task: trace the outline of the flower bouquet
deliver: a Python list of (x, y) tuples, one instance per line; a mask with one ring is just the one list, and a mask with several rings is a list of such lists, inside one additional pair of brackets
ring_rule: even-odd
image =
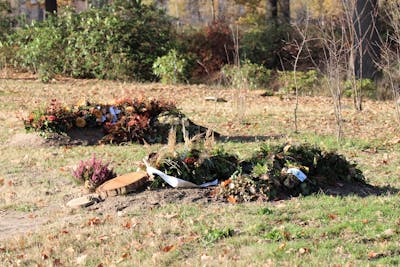
[(78, 183), (83, 183), (86, 189), (90, 192), (94, 192), (97, 187), (108, 180), (116, 177), (115, 172), (109, 168), (109, 162), (104, 164), (103, 165), (102, 160), (97, 160), (94, 153), (92, 158), (86, 161), (81, 161), (77, 168), (73, 171), (73, 175)]

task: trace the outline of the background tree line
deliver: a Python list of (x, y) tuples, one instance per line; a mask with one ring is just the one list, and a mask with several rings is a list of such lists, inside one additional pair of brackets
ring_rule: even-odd
[[(380, 59), (382, 47), (386, 48), (384, 54), (397, 52), (395, 16), (394, 11), (386, 7), (399, 5), (397, 0), (387, 0), (379, 4), (377, 0), (357, 1), (344, 0), (340, 1), (316, 0), (289, 1), (285, 0), (210, 0), (196, 1), (192, 0), (150, 1), (90, 1), (89, 9), (76, 14), (68, 5), (73, 1), (47, 0), (42, 2), (48, 14), (45, 21), (24, 25), (22, 17), (15, 17), (11, 6), (3, 0), (2, 5), (0, 60), (2, 65), (37, 73), (46, 81), (59, 74), (80, 78), (155, 80), (169, 73), (175, 75), (175, 81), (204, 82), (216, 81), (230, 83), (234, 80), (238, 64), (249, 74), (247, 83), (263, 87), (275, 87), (271, 81), (287, 79), (278, 86), (290, 91), (294, 87), (288, 76), (278, 72), (294, 70), (306, 72), (316, 70), (311, 79), (316, 75), (326, 75), (328, 59), (335, 55), (327, 55), (326, 41), (336, 42), (341, 35), (345, 65), (340, 80), (349, 81), (342, 91), (349, 87), (357, 106), (361, 109), (362, 86), (369, 89), (357, 80), (374, 79), (384, 73)], [(166, 63), (153, 66), (158, 58), (170, 56), (172, 51), (176, 51), (172, 66), (166, 66), (171, 60), (160, 61)], [(396, 66), (395, 57), (391, 57), (391, 62), (386, 62), (385, 66)], [(308, 78), (300, 78), (301, 83), (308, 84)], [(178, 63), (182, 66), (178, 71), (173, 69)], [(345, 32), (340, 30), (344, 27), (349, 29)], [(298, 47), (303, 40), (304, 47)]]

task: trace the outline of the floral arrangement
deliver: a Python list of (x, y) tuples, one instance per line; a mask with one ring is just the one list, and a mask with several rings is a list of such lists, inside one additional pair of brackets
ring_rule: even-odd
[[(308, 144), (294, 145), (285, 145), (271, 146), (265, 143), (256, 154), (249, 160), (241, 162), (241, 168), (229, 179), (221, 183), (215, 195), (226, 199), (233, 203), (261, 199), (267, 199), (284, 198), (289, 196), (308, 195), (330, 185), (335, 185), (339, 182), (361, 183), (365, 183), (365, 178), (360, 170), (356, 168), (356, 164), (352, 164), (341, 155), (331, 152), (326, 152), (317, 147)], [(296, 170), (301, 173), (306, 177), (302, 182), (300, 176), (295, 176), (296, 172), (291, 172), (288, 170)]]
[(104, 130), (104, 136), (101, 142), (106, 143), (137, 142), (142, 143), (156, 140), (157, 130), (152, 128), (157, 116), (164, 112), (177, 112), (175, 105), (170, 102), (159, 101), (154, 99), (141, 99), (123, 98), (107, 104), (93, 104), (86, 101), (82, 101), (76, 105), (69, 107), (64, 106), (56, 100), (52, 100), (49, 106), (44, 109), (40, 109), (33, 112), (24, 120), (25, 129), (43, 132), (52, 132), (65, 134), (73, 128), (97, 127)]
[[(294, 145), (289, 144), (272, 146), (268, 144), (263, 144), (260, 149), (252, 158), (241, 161), (235, 156), (227, 153), (220, 149), (209, 150), (203, 147), (188, 149), (182, 152), (161, 152), (149, 155), (149, 164), (155, 167), (167, 174), (199, 185), (217, 179), (221, 182), (213, 193), (217, 198), (221, 198), (233, 203), (260, 200), (268, 200), (285, 198), (290, 196), (307, 195), (331, 185), (335, 186), (338, 182), (365, 183), (365, 179), (361, 171), (356, 168), (356, 164), (350, 163), (344, 156), (331, 152), (326, 152), (317, 147), (308, 144)], [(160, 178), (155, 178), (154, 187), (164, 185)]]
[(216, 179), (222, 181), (227, 179), (237, 170), (239, 161), (236, 156), (226, 153), (221, 149), (211, 151), (195, 149), (195, 148), (181, 152), (178, 152), (173, 155), (154, 154), (149, 157), (149, 161), (150, 165), (154, 166), (158, 169), (169, 175), (174, 176), (199, 185), (206, 182), (210, 182)]
[(97, 187), (106, 181), (116, 177), (116, 175), (113, 170), (109, 168), (109, 162), (104, 164), (103, 164), (102, 160), (97, 160), (95, 154), (93, 154), (92, 158), (86, 161), (81, 161), (77, 168), (73, 171), (73, 175), (79, 183), (84, 183), (85, 188), (90, 192), (94, 192)]

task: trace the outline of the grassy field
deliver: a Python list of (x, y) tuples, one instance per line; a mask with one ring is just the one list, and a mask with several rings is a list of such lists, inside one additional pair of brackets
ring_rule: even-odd
[[(344, 100), (344, 124), (345, 130), (343, 143), (339, 148), (335, 137), (336, 129), (331, 99), (323, 97), (301, 97), (299, 101), (299, 133), (294, 133), (293, 114), (295, 99), (288, 97), (260, 97), (261, 91), (249, 91), (242, 100), (237, 91), (203, 86), (166, 86), (159, 84), (139, 84), (89, 80), (61, 80), (45, 85), (28, 77), (24, 79), (0, 79), (0, 225), (0, 266), (9, 266), (257, 266), (383, 266), (400, 264), (400, 211), (398, 190), (400, 186), (400, 129), (395, 119), (393, 102), (366, 101), (363, 112), (353, 111), (351, 99)], [(218, 144), (243, 158), (250, 156), (262, 143), (309, 142), (330, 150), (335, 150), (358, 163), (370, 184), (384, 193), (379, 195), (356, 192), (337, 196), (321, 193), (310, 196), (272, 202), (237, 204), (222, 203), (205, 198), (200, 200), (190, 198), (191, 190), (174, 190), (148, 191), (137, 194), (112, 198), (86, 209), (72, 210), (64, 206), (68, 200), (83, 194), (82, 188), (73, 182), (70, 173), (71, 167), (95, 153), (99, 157), (110, 160), (116, 172), (120, 174), (135, 170), (143, 157), (149, 153), (160, 149), (161, 145), (87, 146), (52, 146), (40, 145), (40, 140), (26, 135), (21, 120), (29, 111), (45, 105), (55, 98), (71, 105), (82, 99), (105, 102), (125, 96), (136, 97), (140, 96), (170, 99), (195, 123), (212, 128), (227, 138)], [(228, 102), (218, 103), (204, 101), (205, 96), (223, 97)]]

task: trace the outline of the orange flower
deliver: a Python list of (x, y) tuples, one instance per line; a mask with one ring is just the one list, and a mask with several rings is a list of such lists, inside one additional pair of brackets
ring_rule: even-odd
[(80, 117), (78, 117), (75, 122), (76, 126), (82, 128), (86, 126), (86, 122), (84, 118)]
[(92, 113), (96, 118), (101, 120), (102, 116), (102, 114), (101, 110), (97, 109), (94, 109), (92, 112)]
[(133, 111), (133, 107), (131, 106), (127, 106), (125, 109), (126, 113), (132, 113)]
[(76, 105), (79, 107), (86, 106), (88, 105), (88, 101), (85, 99), (80, 99), (77, 103)]

